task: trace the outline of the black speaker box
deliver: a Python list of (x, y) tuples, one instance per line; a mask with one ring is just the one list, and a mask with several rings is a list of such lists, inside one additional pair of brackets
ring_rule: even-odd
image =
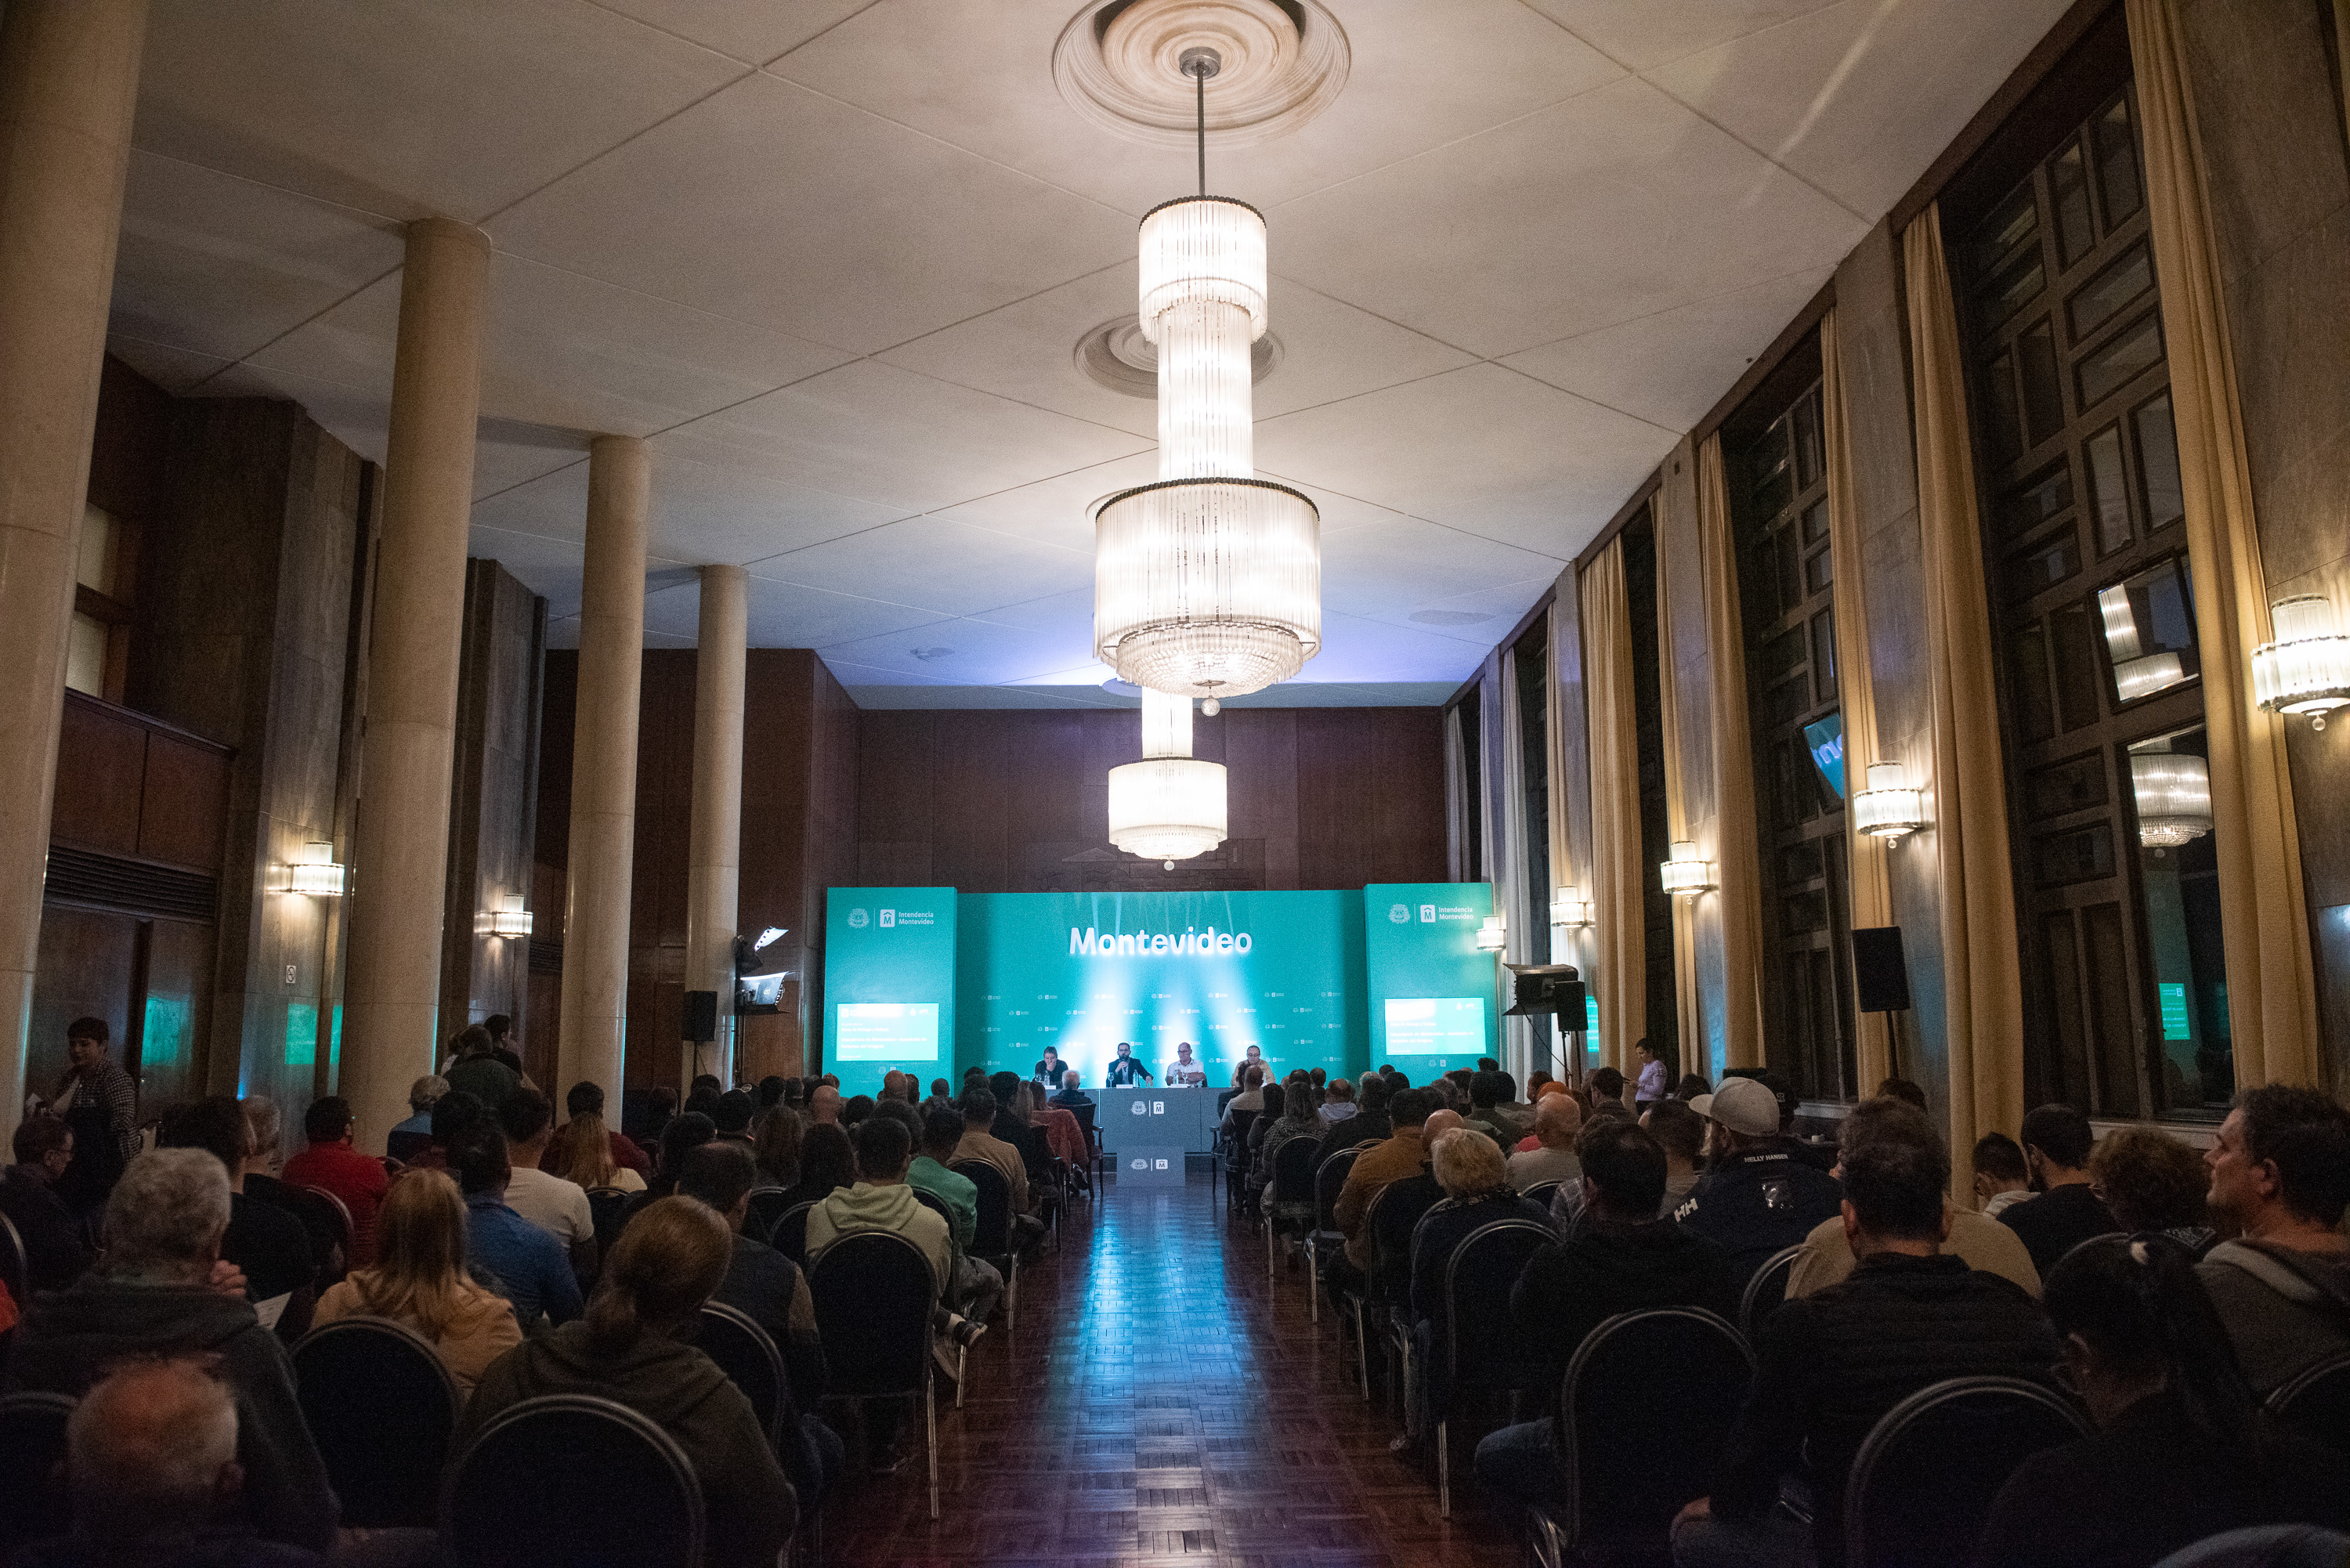
[(1851, 934), (1859, 1009), (1865, 1012), (1908, 1011), (1912, 1005), (1907, 975), (1901, 929), (1897, 926), (1854, 929)]
[(682, 1040), (694, 1043), (708, 1043), (715, 1040), (717, 1015), (717, 992), (704, 990), (684, 992)]

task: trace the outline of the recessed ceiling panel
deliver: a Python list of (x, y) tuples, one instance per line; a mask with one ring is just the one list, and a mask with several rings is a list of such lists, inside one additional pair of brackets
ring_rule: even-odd
[[(1534, 552), (1413, 518), (1398, 517), (1387, 522), (1347, 530), (1329, 536), (1323, 548), (1323, 602), (1327, 609), (1362, 616), (1406, 612), (1422, 605), (1535, 578), (1546, 583), (1566, 566), (1563, 557)], [(1448, 625), (1429, 628), (1462, 637)]]
[(823, 33), (826, 29), (871, 5), (874, 0), (601, 0), (608, 7), (748, 63), (763, 64)]
[(924, 607), (942, 615), (980, 615), (994, 607), (1050, 593), (1090, 588), (1094, 571), (1092, 553), (1001, 534), (940, 517), (920, 517), (857, 534), (759, 562), (753, 568), (765, 577)]
[(1832, 4), (1837, 0), (1525, 0), (1526, 4), (1623, 64), (1642, 70), (1772, 26)]
[(1323, 650), (1305, 669), (1305, 680), (1315, 682), (1463, 680), (1476, 670), (1491, 644), (1491, 639), (1464, 640), (1367, 618), (1325, 611)]
[(1007, 627), (971, 618), (936, 620), (902, 632), (829, 645), (820, 650), (828, 664), (845, 663), (893, 673), (893, 677), (1008, 685), (1045, 672), (1076, 667), (1090, 656), (1090, 623), (1080, 628), (1045, 629)]

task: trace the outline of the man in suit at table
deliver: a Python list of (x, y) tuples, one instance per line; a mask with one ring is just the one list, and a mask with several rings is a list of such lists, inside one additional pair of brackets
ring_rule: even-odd
[(1136, 1087), (1139, 1080), (1148, 1079), (1156, 1082), (1156, 1076), (1147, 1065), (1133, 1056), (1131, 1043), (1121, 1041), (1117, 1047), (1117, 1054), (1107, 1069), (1105, 1084), (1111, 1087)]

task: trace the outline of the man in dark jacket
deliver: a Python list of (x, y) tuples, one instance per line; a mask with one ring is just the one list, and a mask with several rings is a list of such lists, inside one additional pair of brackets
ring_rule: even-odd
[(239, 1423), (236, 1453), (245, 1479), (240, 1507), (253, 1532), (265, 1539), (323, 1552), (334, 1541), (339, 1509), (297, 1402), (287, 1353), (244, 1301), (243, 1277), (219, 1261), (231, 1208), (227, 1173), (218, 1159), (202, 1149), (151, 1150), (133, 1160), (115, 1188), (105, 1214), (109, 1250), (102, 1271), (85, 1275), (63, 1292), (36, 1297), (27, 1307), (7, 1362), (5, 1389), (58, 1392), (79, 1397), (113, 1366), (131, 1357), (205, 1355), (216, 1357), (216, 1373), (234, 1394)]
[(214, 1096), (172, 1108), (162, 1119), (158, 1133), (158, 1147), (204, 1149), (224, 1165), (232, 1189), (232, 1217), (220, 1250), (223, 1257), (244, 1273), (253, 1301), (268, 1324), (290, 1345), (307, 1330), (315, 1302), (317, 1264), (310, 1235), (301, 1221), (286, 1210), (244, 1193), (245, 1167), (251, 1149), (247, 1122), (239, 1101), (229, 1096)]
[[(1622, 1118), (1601, 1117), (1581, 1146), (1582, 1220), (1572, 1238), (1543, 1249), (1532, 1258), (1511, 1295), (1512, 1316), (1524, 1343), (1545, 1348), (1558, 1362), (1544, 1384), (1556, 1394), (1565, 1365), (1593, 1329), (1617, 1314), (1673, 1306), (1700, 1307), (1735, 1322), (1741, 1288), (1730, 1257), (1717, 1242), (1657, 1216), (1667, 1177), (1667, 1156), (1650, 1134)], [(1475, 1471), (1484, 1484), (1523, 1503), (1547, 1507), (1565, 1506), (1554, 1412), (1551, 1417), (1498, 1430), (1479, 1444)]]
[(2093, 1190), (2087, 1165), (2095, 1137), (2085, 1115), (2069, 1105), (2050, 1103), (2026, 1114), (2020, 1133), (2033, 1198), (2004, 1208), (1997, 1218), (2022, 1239), (2043, 1281), (2067, 1251), (2090, 1237), (2113, 1232), (2119, 1229), (2103, 1200)]
[(63, 1290), (94, 1258), (70, 1210), (53, 1189), (72, 1161), (74, 1133), (64, 1121), (49, 1116), (28, 1116), (15, 1131), (13, 1150), (16, 1163), (0, 1177), (0, 1210), (15, 1226), (25, 1247), (29, 1291)]
[(1386, 1078), (1377, 1074), (1365, 1074), (1357, 1090), (1357, 1113), (1333, 1124), (1319, 1140), (1313, 1166), (1317, 1171), (1334, 1154), (1366, 1142), (1379, 1142), (1395, 1136), (1388, 1107), (1393, 1092)]
[(1689, 1504), (1673, 1524), (1673, 1552), (1678, 1568), (1797, 1561), (1803, 1549), (1803, 1526), (1774, 1512), (1785, 1476), (1806, 1480), (1814, 1503), (1811, 1542), (1822, 1568), (1841, 1568), (1846, 1482), (1853, 1457), (1874, 1425), (1899, 1400), (1934, 1383), (1960, 1376), (1999, 1376), (2046, 1381), (2058, 1354), (2057, 1339), (2034, 1302), (2017, 1285), (1940, 1251), (1949, 1225), (1943, 1195), (1950, 1173), (1947, 1152), (1925, 1115), (1899, 1100), (1881, 1096), (1857, 1106), (1842, 1128), (1843, 1218), (1858, 1264), (1847, 1281), (1779, 1308), (1762, 1334), (1755, 1382), (1738, 1419), (1710, 1496)]
[(1813, 1227), (1837, 1213), (1841, 1194), (1835, 1179), (1794, 1157), (1792, 1141), (1781, 1136), (1778, 1101), (1766, 1085), (1752, 1078), (1730, 1078), (1713, 1094), (1692, 1100), (1690, 1106), (1711, 1122), (1712, 1165), (1674, 1217), (1679, 1223), (1721, 1244), (1731, 1253), (1742, 1284), (1775, 1252), (1803, 1242)]

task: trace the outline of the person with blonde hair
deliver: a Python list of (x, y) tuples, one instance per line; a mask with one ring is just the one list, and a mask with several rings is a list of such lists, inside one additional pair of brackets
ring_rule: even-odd
[(614, 1189), (629, 1193), (642, 1192), (647, 1188), (642, 1175), (614, 1159), (610, 1134), (599, 1110), (576, 1114), (552, 1135), (538, 1167), (541, 1171), (576, 1184), (584, 1190)]
[(1416, 1226), (1410, 1249), (1409, 1309), (1413, 1323), (1416, 1372), (1407, 1391), (1409, 1434), (1416, 1438), (1424, 1435), (1450, 1396), (1441, 1374), (1447, 1329), (1446, 1281), (1453, 1257), (1471, 1233), (1498, 1220), (1526, 1220), (1550, 1231), (1548, 1210), (1519, 1195), (1509, 1184), (1503, 1155), (1492, 1139), (1465, 1124), (1456, 1114), (1439, 1113), (1429, 1117), (1432, 1127), (1441, 1115), (1446, 1124), (1429, 1142), (1433, 1178), (1445, 1195)]
[(315, 1324), (361, 1315), (388, 1319), (411, 1330), (431, 1344), (463, 1396), (470, 1396), (487, 1367), (523, 1339), (509, 1302), (473, 1282), (465, 1269), (466, 1210), (455, 1183), (444, 1172), (412, 1171), (392, 1185), (376, 1218), (376, 1266), (356, 1272), (327, 1291), (313, 1316)]
[(797, 1501), (749, 1401), (703, 1352), (686, 1343), (733, 1262), (733, 1238), (723, 1217), (696, 1198), (674, 1196), (655, 1200), (638, 1212), (621, 1234), (584, 1316), (527, 1341), (486, 1369), (452, 1449), (460, 1452), (493, 1417), (525, 1400), (548, 1395), (586, 1394), (619, 1401), (659, 1425), (682, 1449), (701, 1484), (707, 1519), (707, 1562), (714, 1568), (772, 1568), (797, 1524)]

